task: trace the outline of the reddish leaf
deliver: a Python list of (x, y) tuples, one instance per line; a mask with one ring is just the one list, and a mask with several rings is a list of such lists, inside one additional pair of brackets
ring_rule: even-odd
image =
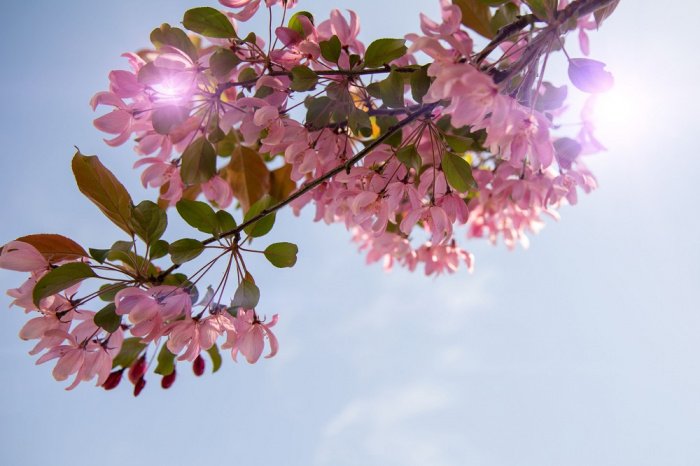
[(269, 194), (278, 201), (284, 200), (295, 191), (296, 191), (297, 187), (296, 183), (290, 178), (291, 174), (292, 166), (286, 163), (284, 166), (274, 170), (270, 173), (270, 179), (271, 185)]
[(17, 241), (25, 242), (33, 246), (51, 263), (59, 262), (65, 260), (74, 260), (81, 257), (89, 257), (88, 253), (76, 242), (66, 237), (56, 234), (35, 234), (18, 238)]
[(243, 147), (238, 147), (233, 154), (231, 161), (222, 174), (225, 180), (229, 182), (233, 191), (234, 196), (239, 200), (244, 212), (247, 212), (251, 205), (270, 192), (270, 172), (259, 154), (249, 148)]

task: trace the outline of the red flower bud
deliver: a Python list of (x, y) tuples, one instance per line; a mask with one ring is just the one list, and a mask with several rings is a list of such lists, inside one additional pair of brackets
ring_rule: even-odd
[(161, 387), (164, 389), (168, 389), (172, 386), (175, 381), (176, 377), (176, 371), (174, 368), (172, 373), (163, 377), (161, 381)]
[(204, 374), (205, 368), (205, 361), (200, 354), (194, 361), (193, 364), (193, 371), (196, 376), (200, 376)]
[(111, 372), (106, 380), (101, 386), (106, 390), (111, 390), (117, 387), (121, 381), (124, 369), (119, 369), (121, 370)]
[(135, 382), (134, 390), (133, 393), (135, 397), (139, 396), (139, 395), (144, 388), (146, 384), (146, 380), (142, 377)]
[(135, 385), (144, 375), (147, 369), (145, 355), (140, 358), (129, 368), (128, 375), (129, 380)]

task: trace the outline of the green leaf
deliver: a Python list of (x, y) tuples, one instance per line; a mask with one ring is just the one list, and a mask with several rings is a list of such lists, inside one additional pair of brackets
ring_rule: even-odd
[(333, 63), (337, 63), (340, 57), (341, 53), (341, 43), (339, 39), (335, 34), (328, 40), (319, 42), (322, 57), (328, 61)]
[(166, 23), (163, 23), (160, 27), (153, 30), (150, 36), (150, 40), (157, 49), (160, 49), (164, 44), (175, 48), (185, 53), (191, 58), (193, 62), (197, 61), (197, 49), (185, 32), (181, 29), (173, 27)]
[(170, 375), (175, 369), (175, 359), (176, 355), (170, 352), (166, 345), (164, 344), (161, 349), (158, 355), (157, 360), (158, 363), (156, 369), (153, 371), (157, 374), (164, 376)]
[(151, 114), (151, 119), (154, 130), (161, 135), (168, 135), (175, 129), (187, 120), (189, 116), (189, 109), (180, 106), (172, 105), (167, 105), (160, 107), (154, 108)]
[(214, 233), (218, 235), (229, 232), (233, 230), (237, 227), (235, 220), (231, 214), (222, 210), (218, 210), (216, 214), (217, 227)]
[(302, 92), (310, 90), (314, 88), (318, 81), (318, 75), (306, 66), (300, 65), (294, 67), (292, 70), (292, 80), (290, 87), (293, 91)]
[(237, 55), (231, 50), (227, 48), (220, 47), (212, 54), (209, 61), (210, 69), (215, 77), (219, 78), (227, 76), (241, 61)]
[(557, 0), (524, 0), (524, 3), (529, 6), (532, 11), (539, 19), (544, 20), (549, 19), (557, 8)]
[(520, 13), (520, 8), (512, 3), (507, 3), (498, 8), (491, 20), (491, 31), (497, 31), (503, 27), (517, 20), (517, 18)]
[(229, 39), (237, 37), (234, 27), (228, 17), (216, 9), (209, 7), (201, 7), (188, 10), (185, 14), (183, 20), (183, 24), (187, 29), (207, 37), (218, 38), (227, 38)]
[(155, 203), (151, 201), (143, 201), (133, 208), (132, 214), (131, 225), (136, 234), (145, 242), (149, 245), (160, 239), (167, 227), (168, 222), (166, 212)]
[(474, 142), (472, 138), (454, 135), (445, 135), (445, 139), (450, 148), (457, 153), (463, 153), (473, 148)]
[(353, 133), (363, 135), (361, 136), (367, 137), (371, 136), (372, 132), (372, 127), (371, 120), (368, 114), (364, 111), (358, 108), (356, 108), (349, 114), (348, 125), (353, 132)]
[(116, 313), (116, 307), (114, 303), (108, 303), (105, 307), (95, 314), (93, 319), (95, 324), (110, 333), (117, 331), (121, 324), (121, 316)]
[(90, 256), (94, 259), (100, 263), (104, 263), (107, 259), (108, 255), (110, 251), (109, 249), (97, 249), (89, 248)]
[(72, 161), (72, 168), (79, 190), (99, 208), (112, 222), (130, 235), (134, 235), (131, 226), (132, 200), (127, 190), (117, 179), (99, 160), (97, 156), (86, 156), (77, 151)]
[(210, 180), (216, 173), (216, 152), (212, 144), (205, 137), (200, 137), (190, 144), (185, 150), (182, 156), (181, 176), (184, 182), (189, 185), (201, 184)]
[(260, 297), (260, 290), (251, 278), (247, 277), (241, 281), (234, 295), (232, 306), (233, 308), (254, 309), (258, 304)]
[(399, 161), (408, 168), (412, 168), (418, 173), (422, 165), (422, 160), (414, 144), (410, 144), (401, 148), (396, 152), (396, 156)]
[[(274, 226), (276, 214), (272, 213), (254, 223), (248, 226), (244, 229), (245, 233), (252, 237), (261, 237), (268, 233), (272, 228)], [(273, 200), (271, 196), (265, 195), (253, 205), (251, 207), (244, 217), (244, 222), (246, 222), (253, 218), (269, 207), (273, 204)]]
[(181, 217), (191, 226), (198, 229), (199, 231), (210, 234), (214, 233), (218, 225), (217, 217), (211, 206), (203, 202), (182, 199), (176, 204), (176, 208)]
[(42, 299), (60, 292), (88, 278), (96, 276), (91, 267), (85, 263), (81, 262), (68, 263), (52, 270), (42, 277), (35, 286), (33, 292), (33, 303), (38, 306)]
[(395, 71), (391, 71), (388, 77), (379, 83), (381, 96), (384, 105), (391, 108), (399, 108), (404, 107), (404, 83), (402, 75)]
[(483, 36), (490, 39), (495, 35), (491, 28), (491, 16), (489, 6), (483, 3), (479, 0), (452, 0), (452, 3), (458, 6), (462, 13), (462, 24)]
[(376, 40), (369, 45), (365, 54), (365, 67), (372, 68), (380, 67), (388, 63), (405, 55), (407, 51), (404, 39), (398, 39), (384, 38)]
[(201, 242), (193, 239), (181, 239), (170, 244), (169, 250), (173, 263), (177, 265), (180, 265), (196, 258), (203, 252), (204, 246)]
[(212, 372), (215, 373), (221, 368), (222, 364), (222, 358), (217, 345), (215, 343), (212, 347), (207, 350), (207, 354), (208, 353), (212, 361)]
[(307, 112), (305, 120), (307, 125), (308, 125), (313, 129), (320, 129), (326, 126), (330, 123), (333, 107), (333, 102), (328, 96), (322, 96), (315, 98), (309, 97), (305, 100), (305, 104), (307, 107)]
[[(398, 124), (398, 120), (395, 116), (387, 115), (380, 115), (376, 117), (376, 122), (380, 129), (382, 135), (387, 133), (391, 128)], [(393, 147), (399, 147), (401, 144), (403, 136), (401, 131), (396, 131), (389, 137), (383, 142)]]
[(151, 245), (149, 257), (152, 260), (158, 259), (166, 256), (169, 252), (169, 242), (162, 240), (158, 240)]
[(303, 26), (299, 18), (302, 16), (306, 17), (314, 25), (314, 18), (312, 14), (306, 11), (299, 11), (290, 17), (288, 24), (288, 28), (293, 30), (300, 34), (301, 37), (307, 37)]
[(461, 157), (450, 152), (445, 152), (442, 157), (442, 169), (449, 185), (457, 191), (462, 193), (466, 192), (470, 189), (476, 187), (476, 184), (472, 174), (471, 166)]
[(147, 346), (147, 344), (141, 342), (141, 337), (132, 337), (124, 340), (119, 354), (114, 358), (112, 366), (113, 368), (119, 366), (126, 368), (130, 367), (134, 363), (141, 353)]
[(265, 249), (264, 254), (268, 261), (277, 268), (285, 268), (292, 267), (296, 264), (297, 260), (298, 247), (295, 244), (286, 242), (282, 242), (276, 243), (270, 245)]
[(428, 64), (419, 68), (411, 73), (410, 80), (411, 91), (413, 99), (418, 103), (422, 103), (422, 99), (427, 93), (431, 83), (430, 78), (427, 73)]
[(127, 287), (126, 285), (104, 284), (99, 288), (98, 295), (101, 301), (109, 302), (113, 302), (117, 293)]

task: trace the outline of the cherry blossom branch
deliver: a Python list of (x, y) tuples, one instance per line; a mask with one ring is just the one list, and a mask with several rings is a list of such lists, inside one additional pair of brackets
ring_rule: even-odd
[[(341, 69), (335, 70), (326, 70), (314, 71), (315, 74), (319, 76), (347, 76), (351, 77), (384, 73), (388, 73), (392, 71), (403, 72), (413, 72), (417, 69), (413, 67), (392, 67), (388, 65), (383, 66), (385, 67), (359, 70), (345, 70)], [(227, 83), (224, 87), (226, 89), (238, 86), (248, 86), (256, 83), (262, 76), (258, 76), (247, 80)], [(283, 76), (292, 77), (292, 71), (280, 70), (278, 71), (270, 71), (265, 75), (274, 77)]]
[[(408, 115), (407, 117), (388, 129), (386, 133), (380, 136), (369, 144), (350, 159), (319, 177), (305, 184), (298, 190), (284, 200), (270, 207), (263, 210), (258, 214), (235, 228), (220, 235), (211, 237), (202, 241), (202, 245), (208, 245), (223, 238), (230, 237), (239, 238), (242, 231), (249, 226), (279, 210), (310, 191), (329, 179), (345, 170), (348, 170), (398, 131), (434, 109), (438, 103), (434, 103), (422, 107)], [(166, 277), (179, 268), (179, 264), (174, 264), (156, 277), (156, 281), (161, 282)]]

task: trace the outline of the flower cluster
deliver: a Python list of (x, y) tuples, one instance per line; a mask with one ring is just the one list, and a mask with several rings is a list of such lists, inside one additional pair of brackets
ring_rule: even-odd
[[(421, 15), (421, 32), (362, 43), (358, 15), (334, 10), (320, 23), (307, 11), (290, 12), (295, 0), (219, 0), (225, 11), (203, 6), (186, 11), (182, 23), (187, 31), (165, 24), (151, 32), (152, 48), (125, 54), (130, 68), (109, 73), (109, 89), (93, 96), (92, 107), (107, 111), (94, 120), (95, 127), (108, 134), (107, 145), (118, 146), (134, 140), (143, 185), (159, 189), (158, 202), (134, 203), (126, 189), (96, 156), (75, 155), (72, 167), (80, 190), (128, 237), (106, 249), (86, 249), (61, 235), (32, 235), (7, 244), (0, 254), (0, 267), (31, 273), (26, 283), (9, 292), (16, 305), (36, 315), (21, 331), (21, 338), (38, 340), (32, 354), (44, 352), (38, 362), (58, 359), (53, 375), (61, 381), (75, 374), (73, 385), (92, 379), (107, 389), (116, 387), (125, 371), (137, 395), (144, 388), (146, 371), (153, 360), (164, 389), (175, 383), (177, 361), (190, 361), (196, 375), (204, 373), (206, 351), (217, 371), (220, 361), (218, 339), (236, 361), (239, 352), (251, 364), (259, 360), (267, 339), (273, 357), (279, 345), (271, 329), (277, 322), (277, 314), (267, 324), (255, 311), (261, 293), (245, 263), (245, 254), (262, 254), (274, 267), (293, 267), (299, 249), (292, 243), (275, 243), (257, 251), (250, 244), (273, 229), (276, 211), (289, 204), (296, 214), (308, 206), (315, 209), (315, 221), (345, 224), (369, 263), (381, 262), (387, 270), (396, 265), (434, 275), (474, 269), (474, 256), (460, 244), (471, 237), (527, 247), (529, 234), (542, 229), (545, 215), (557, 219), (559, 206), (576, 203), (580, 192), (590, 192), (597, 184), (581, 157), (603, 149), (590, 116), (595, 95), (612, 87), (613, 78), (603, 63), (587, 58), (569, 58), (562, 36), (578, 28), (582, 53), (590, 54), (587, 32), (614, 10), (617, 0), (581, 0), (553, 2), (506, 1), (493, 8), (479, 0), (459, 0), (490, 21), (477, 23), (455, 4), (442, 0), (440, 21)], [(592, 96), (581, 113), (580, 131), (569, 133), (561, 122), (568, 90), (544, 79), (549, 56), (561, 48), (567, 56), (571, 84)], [(267, 40), (241, 28), (264, 5), (272, 25), (275, 15), (282, 18)], [(204, 238), (162, 239), (168, 225), (168, 206)], [(198, 303), (197, 285), (219, 259), (228, 261), (225, 273)], [(185, 264), (212, 251), (217, 255), (190, 275), (177, 271)], [(78, 298), (78, 286), (86, 279), (106, 281), (99, 289)], [(238, 287), (229, 306), (221, 304), (229, 279), (235, 276)], [(492, 40), (480, 51), (474, 50), (473, 30)], [(85, 308), (96, 297), (108, 304), (96, 313)]]
[(151, 344), (162, 347), (158, 362), (170, 359), (169, 369), (156, 370), (167, 382), (167, 388), (173, 383), (175, 370), (174, 359), (194, 362), (195, 373), (200, 376), (203, 371), (202, 351), (211, 351), (219, 337), (225, 338), (222, 349), (231, 349), (233, 361), (240, 352), (251, 365), (258, 361), (263, 351), (265, 338), (269, 341), (270, 351), (266, 357), (273, 357), (278, 349), (277, 340), (270, 329), (279, 320), (276, 314), (270, 323), (262, 322), (253, 309), (233, 309), (214, 304), (211, 292), (198, 304), (204, 308), (194, 316), (191, 295), (181, 287), (170, 286), (136, 287), (121, 287), (114, 297), (113, 311), (116, 316), (126, 316), (128, 321), (117, 325), (107, 331), (94, 311), (83, 309), (83, 300), (76, 299), (79, 283), (61, 292), (36, 299), (35, 288), (50, 271), (67, 264), (85, 264), (85, 262), (60, 257), (56, 261), (52, 254), (44, 255), (29, 243), (14, 241), (7, 244), (0, 253), (0, 268), (30, 273), (29, 277), (19, 288), (8, 291), (14, 299), (12, 304), (34, 315), (19, 332), (23, 340), (38, 340), (30, 354), (43, 353), (37, 361), (37, 365), (58, 358), (53, 371), (55, 379), (61, 381), (75, 375), (74, 381), (66, 388), (73, 389), (81, 382), (96, 379), (96, 383), (108, 389), (116, 387), (124, 371), (128, 370), (129, 378), (135, 386), (135, 394), (139, 393), (145, 385), (147, 347)]

